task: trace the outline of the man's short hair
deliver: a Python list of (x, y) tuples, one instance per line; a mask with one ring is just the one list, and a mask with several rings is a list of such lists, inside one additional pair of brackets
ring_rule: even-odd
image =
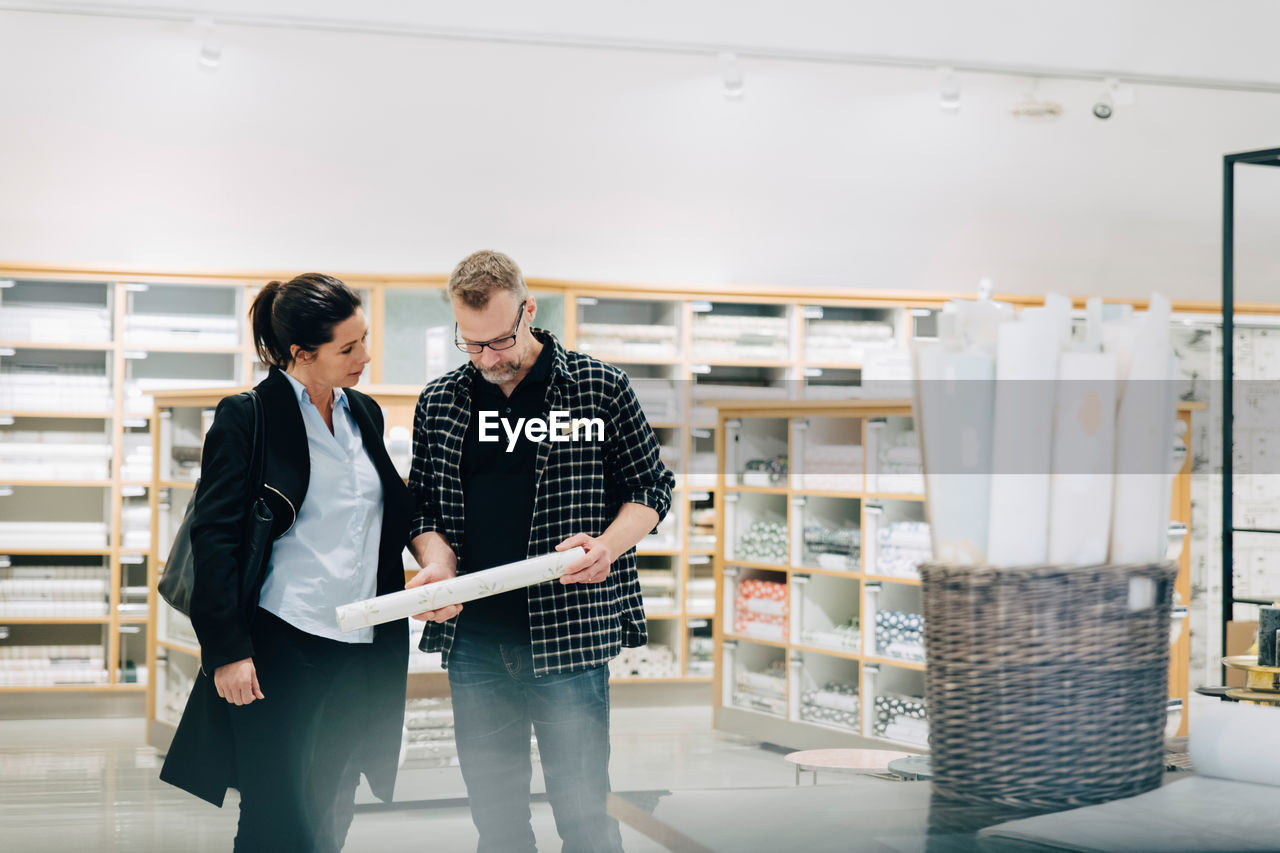
[(451, 298), (459, 299), (470, 308), (480, 309), (485, 307), (493, 293), (500, 291), (510, 292), (517, 302), (527, 298), (528, 290), (520, 269), (512, 258), (500, 252), (489, 250), (480, 250), (469, 255), (457, 264), (449, 278), (448, 291)]

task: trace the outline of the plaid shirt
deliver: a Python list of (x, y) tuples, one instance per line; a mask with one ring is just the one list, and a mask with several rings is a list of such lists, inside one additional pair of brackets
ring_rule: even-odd
[[(551, 334), (537, 328), (535, 335), (555, 350), (544, 411), (568, 411), (571, 418), (601, 418), (604, 423), (604, 441), (539, 442), (535, 470), (535, 500), (527, 556), (551, 553), (559, 542), (579, 532), (599, 537), (627, 501), (649, 506), (663, 518), (670, 507), (674, 476), (659, 459), (659, 443), (643, 414), (627, 375), (620, 369), (583, 354), (565, 350)], [(537, 675), (570, 672), (605, 664), (625, 647), (639, 647), (648, 641), (634, 548), (616, 557), (607, 580), (593, 584), (541, 583), (528, 588), (533, 663)], [(458, 557), (458, 573), (467, 572), (463, 543), (464, 495), (460, 472), (463, 443), (472, 413), (471, 388), (477, 370), (470, 362), (429, 383), (419, 397), (414, 420), (414, 452), (409, 484), (418, 505), (411, 536), (433, 531), (442, 534)], [(456, 630), (456, 619), (443, 623), (427, 623), (419, 645), (424, 652), (441, 651), (446, 669)]]

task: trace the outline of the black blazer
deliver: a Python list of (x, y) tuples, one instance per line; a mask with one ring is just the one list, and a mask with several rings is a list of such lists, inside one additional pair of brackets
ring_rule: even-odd
[[(246, 607), (241, 607), (242, 536), (249, 495), (248, 485), (253, 423), (252, 401), (238, 394), (221, 400), (203, 446), (201, 483), (196, 495), (191, 534), (195, 573), (190, 616), (201, 647), (201, 667), (159, 778), (221, 807), (227, 787), (236, 786), (228, 704), (218, 696), (211, 676), (217, 667), (254, 655), (249, 627), (256, 612), (261, 578)], [(324, 500), (324, 495), (308, 496), (310, 467), (305, 425), (292, 384), (274, 367), (258, 387), (265, 424), (264, 494), (274, 516), (273, 539), (288, 531), (305, 499)], [(373, 791), (383, 801), (391, 800), (399, 756), (405, 703), (408, 638), (407, 619), (375, 627), (373, 673), (374, 692), (367, 699), (370, 715), (359, 759)], [(383, 487), (383, 515), (376, 592), (381, 595), (405, 588), (401, 553), (409, 538), (412, 503), (410, 493), (392, 464), (382, 439), (384, 420), (378, 403), (360, 392), (346, 388), (351, 411)]]

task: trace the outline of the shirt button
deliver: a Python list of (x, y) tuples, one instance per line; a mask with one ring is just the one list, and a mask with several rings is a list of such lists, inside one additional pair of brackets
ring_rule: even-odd
[(356, 568), (362, 568), (363, 564), (362, 562), (357, 562), (356, 564)]
[(359, 533), (363, 531), (363, 526), (359, 526), (356, 528), (356, 532)]
[(511, 411), (511, 407), (506, 407), (505, 412), (509, 414)]

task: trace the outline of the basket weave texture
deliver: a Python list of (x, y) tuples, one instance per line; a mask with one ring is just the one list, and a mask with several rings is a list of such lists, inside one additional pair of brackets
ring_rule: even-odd
[[(1176, 563), (1157, 564), (997, 568), (928, 563), (921, 566), (927, 668), (925, 677), (934, 791), (937, 796), (961, 803), (1055, 810), (1136, 795), (1159, 786), (1162, 777), (1167, 698), (1170, 611)], [(1131, 589), (1138, 604), (1154, 591), (1154, 604), (1131, 610)]]

